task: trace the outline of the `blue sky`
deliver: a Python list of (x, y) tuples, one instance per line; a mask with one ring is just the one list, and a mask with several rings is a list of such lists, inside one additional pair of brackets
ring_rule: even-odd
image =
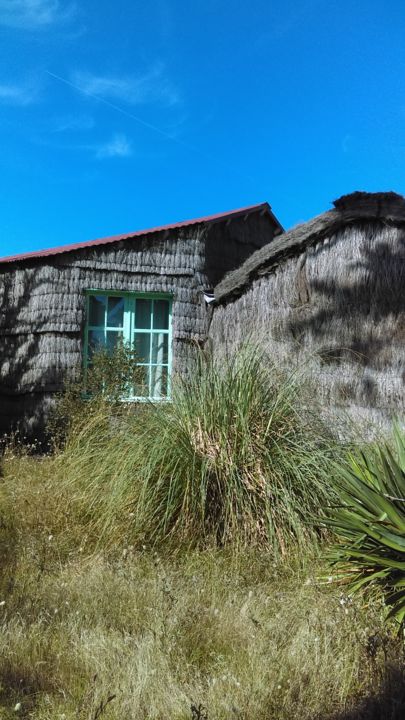
[(405, 191), (405, 2), (392, 0), (385, 6), (378, 0), (239, 0), (147, 0), (0, 0), (0, 255), (5, 255), (128, 231), (225, 210), (267, 200), (285, 228), (327, 209), (334, 198), (356, 189)]

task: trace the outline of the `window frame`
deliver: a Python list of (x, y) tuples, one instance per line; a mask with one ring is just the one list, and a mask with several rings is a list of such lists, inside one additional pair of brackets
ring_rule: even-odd
[[(86, 373), (89, 365), (89, 330), (100, 330), (101, 326), (90, 326), (90, 297), (98, 295), (109, 297), (124, 297), (123, 328), (104, 326), (104, 332), (113, 331), (122, 333), (123, 341), (132, 343), (135, 333), (151, 334), (151, 347), (154, 334), (162, 333), (168, 336), (168, 348), (167, 363), (151, 363), (152, 355), (150, 351), (149, 363), (139, 363), (139, 367), (149, 367), (149, 391), (151, 387), (151, 371), (153, 367), (167, 368), (167, 394), (163, 396), (140, 396), (132, 395), (122, 398), (122, 402), (164, 402), (171, 399), (172, 346), (172, 317), (173, 296), (167, 293), (151, 292), (135, 292), (115, 290), (105, 290), (91, 288), (85, 290), (85, 313), (83, 355), (83, 368)], [(152, 305), (151, 318), (151, 326), (147, 328), (136, 328), (135, 322), (136, 300), (164, 300), (168, 302), (168, 330), (153, 328), (154, 308)]]

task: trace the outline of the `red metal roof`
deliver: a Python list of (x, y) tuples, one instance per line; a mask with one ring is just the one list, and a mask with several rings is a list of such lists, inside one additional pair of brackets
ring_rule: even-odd
[(272, 217), (275, 223), (282, 232), (282, 227), (271, 211), (270, 205), (266, 202), (259, 204), (245, 207), (239, 209), (184, 221), (134, 232), (87, 241), (41, 250), (0, 258), (0, 263), (9, 263), (27, 260), (33, 258), (47, 257), (78, 250), (117, 242), (131, 238), (141, 237), (149, 234), (171, 230), (193, 225), (218, 222), (259, 211), (264, 211)]

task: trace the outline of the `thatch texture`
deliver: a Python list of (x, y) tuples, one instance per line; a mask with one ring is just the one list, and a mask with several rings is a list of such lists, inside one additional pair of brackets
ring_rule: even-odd
[(130, 238), (110, 244), (91, 247), (55, 255), (18, 261), (0, 266), (0, 432), (8, 431), (19, 422), (23, 432), (32, 431), (46, 420), (46, 412), (53, 396), (76, 371), (82, 360), (82, 345), (85, 322), (85, 291), (91, 289), (132, 292), (167, 293), (173, 296), (173, 371), (180, 371), (188, 365), (196, 343), (203, 342), (207, 334), (207, 312), (203, 291), (212, 288), (215, 282), (259, 247), (271, 240), (276, 226), (270, 213), (259, 211), (207, 226), (203, 224), (162, 232), (154, 232), (134, 240)]
[(236, 346), (248, 338), (265, 345), (275, 363), (297, 371), (313, 388), (328, 414), (345, 422), (351, 419), (369, 425), (388, 426), (393, 416), (405, 411), (405, 199), (393, 193), (357, 193), (337, 200), (334, 209), (286, 233), (252, 255), (242, 267), (231, 273), (215, 288), (216, 303), (214, 307), (210, 335), (215, 352), (233, 352)]
[(334, 202), (335, 209), (326, 212), (280, 235), (269, 245), (263, 247), (250, 256), (243, 265), (225, 276), (215, 289), (215, 296), (218, 302), (228, 302), (230, 297), (240, 295), (253, 279), (266, 272), (290, 256), (295, 256), (303, 252), (308, 247), (317, 243), (323, 239), (332, 237), (344, 227), (361, 220), (368, 221), (381, 220), (381, 222), (400, 225), (405, 223), (405, 198), (393, 192), (381, 193), (372, 193), (356, 192), (349, 195), (343, 196)]

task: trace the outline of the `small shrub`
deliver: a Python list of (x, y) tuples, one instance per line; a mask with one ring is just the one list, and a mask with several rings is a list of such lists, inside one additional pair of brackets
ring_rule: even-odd
[(394, 617), (400, 624), (404, 624), (405, 614), (405, 435), (397, 425), (394, 429), (394, 448), (387, 444), (368, 448), (356, 456), (351, 455), (349, 467), (340, 467), (338, 485), (341, 503), (339, 507), (331, 509), (329, 523), (340, 537), (331, 554), (339, 579), (348, 582), (351, 593), (376, 584), (382, 587), (387, 603), (390, 607), (389, 617)]
[(128, 393), (128, 388), (135, 386), (140, 378), (140, 370), (136, 353), (130, 346), (118, 343), (112, 352), (102, 347), (93, 354), (91, 368), (81, 368), (59, 396), (48, 424), (48, 431), (56, 447), (62, 445), (76, 424), (81, 425), (83, 419), (99, 414), (100, 408), (104, 408), (108, 415), (122, 415), (127, 410), (127, 406), (122, 400)]

